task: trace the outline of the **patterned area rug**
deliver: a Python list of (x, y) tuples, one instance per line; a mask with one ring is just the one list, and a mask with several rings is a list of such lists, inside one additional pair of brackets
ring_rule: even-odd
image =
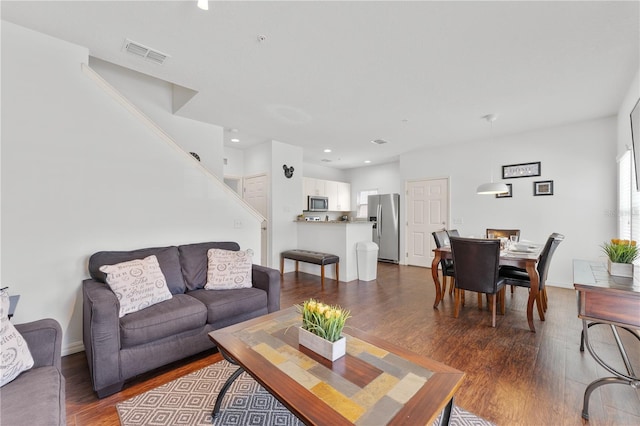
[[(221, 361), (125, 401), (116, 405), (122, 426), (143, 426), (186, 425), (190, 426), (209, 425), (221, 426), (240, 425), (261, 425), (296, 426), (304, 425), (279, 402), (246, 373), (241, 374), (229, 389), (224, 397), (220, 413), (213, 423), (211, 413), (218, 394), (227, 378), (238, 368), (225, 361)], [(458, 426), (490, 426), (492, 423), (454, 405), (450, 424)], [(439, 418), (434, 424), (438, 424)]]

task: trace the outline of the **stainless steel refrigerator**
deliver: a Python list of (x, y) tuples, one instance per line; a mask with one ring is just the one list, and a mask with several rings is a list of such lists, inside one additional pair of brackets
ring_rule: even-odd
[(368, 213), (369, 221), (375, 222), (373, 226), (373, 241), (379, 246), (378, 256), (378, 260), (389, 262), (398, 263), (400, 250), (399, 245), (399, 203), (400, 198), (399, 194), (381, 194), (368, 196)]

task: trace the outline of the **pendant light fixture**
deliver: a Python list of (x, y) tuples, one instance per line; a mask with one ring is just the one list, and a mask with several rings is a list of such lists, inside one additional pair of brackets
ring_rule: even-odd
[[(484, 195), (501, 194), (510, 192), (507, 185), (503, 183), (493, 183), (493, 164), (491, 164), (491, 182), (482, 184), (477, 188), (477, 194)], [(494, 114), (490, 114), (483, 117), (486, 120), (491, 124), (491, 148), (493, 148), (493, 123), (498, 117)]]

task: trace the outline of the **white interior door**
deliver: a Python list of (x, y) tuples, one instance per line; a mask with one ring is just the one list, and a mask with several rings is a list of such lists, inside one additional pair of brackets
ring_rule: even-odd
[(407, 182), (406, 186), (407, 190), (407, 264), (417, 266), (430, 267), (433, 259), (433, 251), (435, 244), (431, 232), (447, 229), (449, 216), (448, 205), (448, 179), (443, 178)]
[(266, 220), (262, 223), (261, 230), (261, 265), (267, 266), (268, 255), (268, 249), (270, 245), (268, 241), (268, 218), (268, 179), (266, 174), (261, 174), (244, 178), (243, 199), (264, 216)]

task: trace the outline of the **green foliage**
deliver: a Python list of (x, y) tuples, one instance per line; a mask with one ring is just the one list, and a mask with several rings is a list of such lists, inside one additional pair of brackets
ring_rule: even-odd
[(310, 332), (331, 342), (335, 342), (341, 338), (342, 331), (348, 318), (350, 318), (350, 311), (345, 310), (338, 306), (330, 306), (317, 301), (312, 298), (304, 302), (302, 306), (297, 306), (298, 310), (302, 315), (302, 327)]
[(639, 255), (638, 248), (635, 241), (612, 239), (611, 242), (603, 244), (602, 247), (604, 252), (613, 263), (624, 263), (631, 264)]

